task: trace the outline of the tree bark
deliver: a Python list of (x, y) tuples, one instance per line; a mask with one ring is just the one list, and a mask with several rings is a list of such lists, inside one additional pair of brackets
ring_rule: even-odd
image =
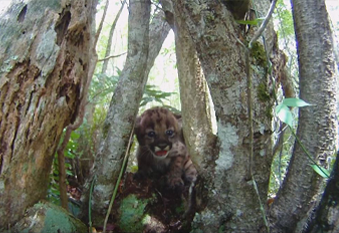
[(324, 192), (321, 200), (317, 208), (314, 212), (314, 216), (309, 216), (309, 221), (305, 228), (304, 233), (330, 232), (339, 232), (339, 209), (337, 204), (339, 201), (339, 153), (338, 153), (334, 164), (332, 173)]
[[(257, 54), (265, 50), (261, 41), (256, 43), (256, 49), (252, 50), (253, 54), (251, 58), (250, 67), (254, 67), (251, 73), (252, 85), (252, 96), (253, 108), (254, 142), (250, 141), (247, 94), (247, 81), (245, 47), (240, 43), (242, 34), (240, 27), (235, 22), (231, 13), (221, 4), (214, 1), (173, 1), (174, 11), (179, 13), (174, 17), (179, 19), (183, 22), (194, 42), (211, 94), (215, 108), (218, 130), (218, 142), (216, 146), (219, 151), (217, 156), (212, 155), (213, 163), (205, 164), (210, 176), (214, 178), (210, 181), (206, 208), (195, 216), (193, 224), (193, 232), (241, 231), (246, 232), (260, 231), (265, 226), (260, 209), (265, 207), (258, 200), (266, 201), (272, 154), (271, 134), (272, 130), (272, 108), (274, 100), (272, 93), (273, 88), (266, 71), (268, 62), (264, 51), (264, 57)], [(272, 61), (277, 55), (277, 50), (272, 24), (265, 34), (267, 49)], [(269, 1), (259, 1), (262, 7), (257, 9), (267, 12)], [(250, 158), (251, 144), (254, 144), (254, 157)], [(259, 195), (255, 192), (254, 181), (258, 188)], [(252, 176), (250, 170), (254, 171)]]
[(0, 23), (2, 32), (1, 37), (0, 63), (2, 68), (0, 72), (0, 101), (2, 108), (0, 115), (0, 140), (1, 144), (0, 161), (0, 230), (11, 226), (23, 215), (26, 208), (43, 199), (46, 195), (51, 164), (64, 127), (73, 122), (77, 113), (80, 101), (79, 99), (83, 91), (85, 83), (82, 78), (87, 76), (91, 57), (89, 50), (93, 29), (96, 0), (89, 0), (65, 1), (61, 3), (57, 1), (40, 1), (32, 0), (27, 3), (21, 2), (13, 5), (2, 17)]
[(205, 172), (212, 159), (215, 154), (215, 137), (212, 131), (212, 118), (210, 109), (214, 106), (210, 106), (209, 92), (205, 78), (192, 40), (187, 30), (184, 30), (183, 23), (178, 16), (176, 17), (175, 24), (175, 41), (176, 49), (177, 65), (180, 89), (180, 98), (182, 107), (183, 129), (186, 144), (188, 146), (191, 157), (201, 174), (207, 175)]
[[(129, 138), (137, 113), (149, 72), (153, 64), (170, 29), (164, 18), (163, 12), (159, 12), (153, 19), (149, 26), (150, 6), (150, 1), (147, 0), (139, 1), (134, 0), (130, 2), (128, 52), (126, 62), (114, 94), (111, 103), (104, 125), (102, 142), (96, 157), (93, 174), (97, 177), (96, 184), (93, 191), (92, 202), (93, 208), (92, 212), (96, 218), (93, 224), (102, 224), (105, 213), (120, 171), (122, 168), (122, 160), (126, 150)], [(89, 193), (88, 191), (83, 200), (87, 202)], [(88, 189), (91, 182), (89, 181), (86, 185)], [(83, 212), (88, 211), (84, 207)]]
[(171, 1), (165, 1), (161, 1), (163, 10), (165, 11), (166, 17), (175, 33), (175, 41), (178, 75), (180, 91), (181, 112), (183, 123), (183, 130), (185, 141), (192, 159), (202, 175), (203, 172), (207, 177), (206, 167), (201, 167), (207, 165), (212, 159), (213, 154), (216, 154), (213, 150), (216, 137), (214, 136), (212, 128), (212, 118), (216, 116), (211, 116), (213, 106), (210, 106), (209, 92), (205, 78), (192, 40), (183, 22), (179, 17), (174, 17), (179, 13), (173, 11), (173, 9)]
[[(309, 107), (299, 109), (299, 122), (297, 132), (297, 136), (314, 160), (319, 161), (323, 166), (328, 156), (332, 156), (336, 149), (337, 136), (336, 105), (336, 87), (335, 62), (333, 52), (332, 35), (329, 20), (324, 1), (315, 0), (311, 1), (307, 0), (300, 0), (296, 1), (292, 0), (292, 8), (296, 35), (299, 66), (300, 94), (300, 98), (314, 105)], [(277, 195), (276, 201), (273, 203), (271, 212), (274, 224), (273, 228), (279, 229), (284, 232), (294, 232), (304, 219), (307, 212), (309, 210), (312, 198), (317, 194), (321, 180), (320, 176), (316, 174), (310, 166), (310, 161), (300, 145), (296, 143), (285, 180)], [(305, 11), (306, 8), (310, 10)]]

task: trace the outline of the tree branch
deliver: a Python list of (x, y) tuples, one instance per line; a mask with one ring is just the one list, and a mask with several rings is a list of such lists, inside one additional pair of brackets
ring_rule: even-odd
[(112, 58), (116, 58), (124, 55), (128, 52), (126, 52), (116, 55), (111, 55), (101, 59), (97, 59), (99, 60), (96, 62), (100, 62), (105, 61)]
[(270, 8), (265, 18), (265, 19), (258, 30), (253, 37), (249, 43), (248, 47), (251, 48), (253, 43), (258, 39), (265, 29), (268, 23), (272, 16), (273, 12), (274, 11), (277, 0), (273, 0), (270, 6)]

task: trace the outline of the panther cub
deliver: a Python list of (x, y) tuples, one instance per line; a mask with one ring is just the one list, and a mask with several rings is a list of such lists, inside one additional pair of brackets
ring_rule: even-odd
[(139, 145), (137, 152), (138, 170), (135, 176), (136, 179), (151, 175), (153, 173), (159, 173), (162, 175), (166, 175), (168, 184), (172, 188), (184, 186), (184, 182), (192, 183), (196, 180), (197, 172), (189, 156), (182, 136), (181, 121), (181, 116), (175, 115), (167, 109), (159, 107), (155, 107), (147, 110), (140, 116), (136, 118), (135, 132)]

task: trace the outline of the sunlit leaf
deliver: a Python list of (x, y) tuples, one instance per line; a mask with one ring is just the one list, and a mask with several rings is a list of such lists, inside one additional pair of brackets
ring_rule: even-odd
[(301, 99), (295, 98), (287, 98), (283, 100), (283, 104), (289, 107), (301, 107), (312, 106), (312, 104), (310, 104)]
[(266, 18), (258, 18), (254, 20), (236, 20), (237, 23), (247, 25), (251, 25), (255, 26), (257, 25), (265, 19)]
[(313, 164), (311, 165), (310, 165), (316, 173), (317, 173), (324, 178), (329, 178), (330, 176), (330, 172), (326, 169), (322, 167), (321, 168), (318, 166), (314, 164)]
[(280, 120), (291, 127), (293, 127), (293, 115), (288, 107), (284, 104), (279, 104), (275, 109), (276, 114)]

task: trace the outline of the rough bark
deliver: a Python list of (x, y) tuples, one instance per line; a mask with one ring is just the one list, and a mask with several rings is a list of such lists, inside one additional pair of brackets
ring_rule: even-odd
[[(85, 114), (85, 110), (87, 103), (89, 89), (95, 69), (97, 62), (98, 57), (96, 53), (96, 47), (103, 25), (103, 24), (108, 7), (108, 0), (107, 0), (103, 16), (100, 22), (96, 33), (91, 36), (89, 44), (89, 52), (91, 55), (88, 64), (88, 73), (84, 76), (83, 83), (82, 92), (80, 97), (80, 101), (78, 113), (74, 116), (75, 120), (73, 124), (70, 125), (66, 128), (62, 142), (57, 150), (58, 158), (59, 181), (59, 185), (60, 199), (61, 205), (64, 209), (68, 210), (68, 204), (67, 185), (66, 178), (65, 157), (64, 153), (68, 143), (71, 137), (71, 133), (82, 125), (84, 118)], [(92, 18), (96, 16), (94, 12), (90, 17)], [(95, 27), (93, 23), (93, 30), (95, 30)]]
[[(328, 16), (324, 1), (319, 1), (299, 0), (297, 1), (292, 1), (292, 6), (296, 35), (299, 67), (300, 93), (300, 98), (314, 105), (313, 106), (299, 109), (299, 123), (297, 131), (297, 136), (313, 158), (318, 161), (325, 160), (334, 153), (337, 139), (336, 102), (336, 84), (335, 65), (333, 52), (332, 37)], [(281, 229), (281, 232), (294, 232), (310, 207), (312, 198), (317, 194), (321, 177), (315, 173), (310, 166), (310, 161), (299, 144), (295, 144), (287, 175), (274, 203), (271, 212), (275, 229)], [(305, 11), (306, 8), (311, 10)]]
[[(223, 231), (227, 232), (234, 231), (251, 232), (261, 230), (264, 226), (263, 217), (261, 213), (258, 198), (266, 200), (272, 155), (271, 135), (272, 131), (272, 105), (274, 99), (271, 94), (272, 86), (266, 71), (267, 65), (266, 54), (260, 56), (260, 51), (264, 51), (262, 43), (258, 42), (251, 58), (252, 78), (252, 93), (254, 125), (254, 157), (250, 158), (251, 143), (249, 133), (246, 70), (246, 59), (244, 46), (240, 43), (242, 34), (239, 27), (235, 22), (231, 13), (221, 4), (214, 1), (172, 1), (177, 16), (183, 21), (194, 42), (211, 94), (215, 108), (218, 130), (218, 139), (219, 153), (217, 158), (213, 157), (215, 162), (206, 166), (209, 172), (214, 178), (211, 182), (209, 190), (206, 208), (195, 216), (193, 224), (193, 232), (214, 232)], [(273, 59), (275, 56), (276, 44), (270, 27), (267, 33), (267, 50)], [(260, 1), (264, 12), (268, 11), (269, 1)], [(253, 184), (253, 177), (256, 182), (259, 192), (259, 197), (256, 193)], [(252, 168), (254, 175), (251, 177), (250, 168)]]
[(314, 212), (314, 216), (310, 216), (310, 220), (305, 228), (305, 233), (330, 232), (339, 232), (339, 207), (337, 203), (339, 202), (339, 154), (338, 152), (335, 164), (334, 164), (332, 173), (324, 192), (321, 200), (317, 208)]
[(14, 5), (2, 17), (0, 23), (1, 30), (0, 71), (0, 101), (1, 105), (0, 122), (0, 140), (1, 144), (0, 157), (0, 230), (9, 227), (23, 216), (25, 209), (46, 196), (51, 165), (63, 128), (73, 122), (78, 110), (79, 100), (85, 84), (82, 78), (88, 74), (90, 54), (89, 49), (92, 30), (96, 0), (62, 1), (38, 1), (32, 0), (27, 3), (21, 2)]
[[(159, 12), (153, 19), (149, 26), (150, 6), (150, 1), (147, 0), (139, 1), (132, 0), (129, 5), (130, 14), (129, 17), (129, 27), (128, 50), (125, 67), (124, 67), (114, 94), (111, 103), (104, 125), (102, 142), (96, 157), (93, 174), (97, 179), (92, 198), (93, 211), (92, 212), (97, 219), (93, 220), (95, 224), (102, 224), (112, 192), (122, 165), (122, 160), (125, 153), (129, 138), (137, 113), (149, 72), (153, 64), (170, 29), (164, 18), (163, 12)], [(88, 197), (88, 192), (84, 199), (86, 204)], [(88, 189), (90, 182), (87, 182)]]
[(183, 129), (185, 141), (191, 156), (191, 157), (201, 174), (204, 173), (207, 177), (206, 167), (212, 159), (215, 140), (212, 130), (212, 119), (211, 112), (215, 113), (211, 109), (208, 89), (201, 65), (197, 56), (193, 41), (185, 27), (183, 21), (178, 17), (173, 16), (179, 13), (173, 11), (172, 3), (169, 1), (161, 1), (166, 17), (175, 33), (175, 41), (177, 65), (180, 91), (181, 111), (183, 122)]

